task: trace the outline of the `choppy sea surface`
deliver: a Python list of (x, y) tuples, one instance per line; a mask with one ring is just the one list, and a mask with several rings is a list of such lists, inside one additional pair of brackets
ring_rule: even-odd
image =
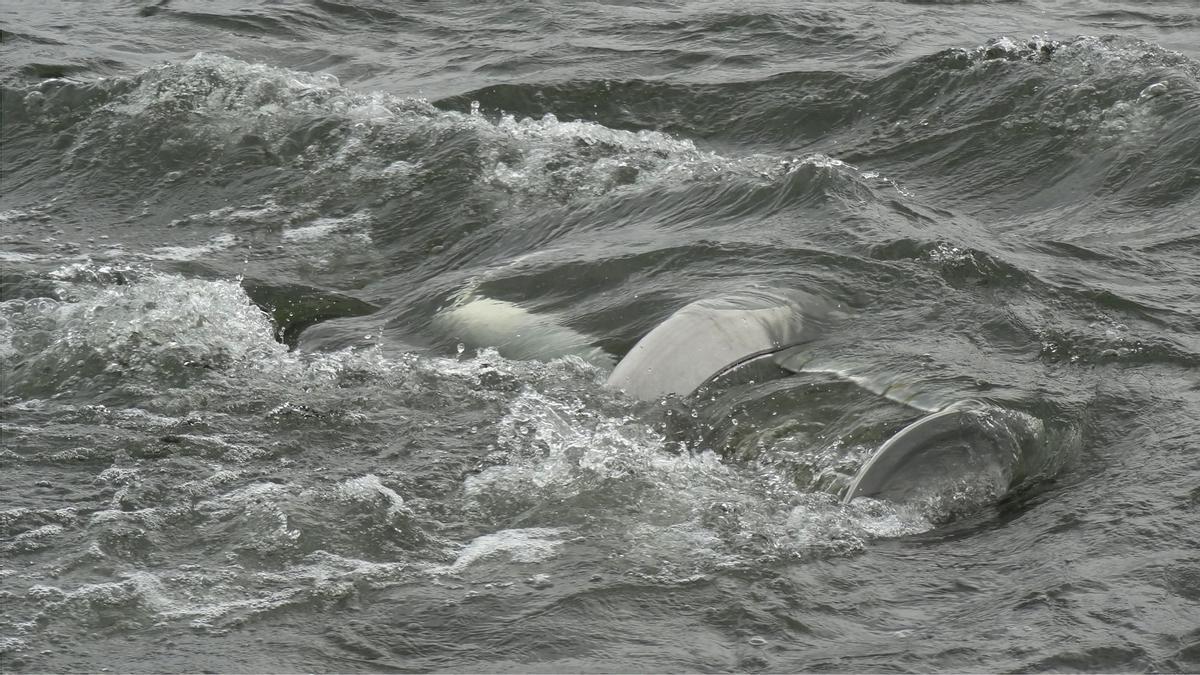
[[(6, 671), (626, 671), (1200, 671), (1200, 6), (1194, 0), (470, 2), (459, 0), (11, 1), (0, 7), (2, 114), (0, 240), (0, 668)], [(820, 333), (800, 347), (803, 370), (701, 396), (639, 401), (603, 385), (609, 372), (643, 335), (689, 302), (765, 288), (804, 292), (833, 308)], [(840, 499), (858, 469), (884, 441), (924, 413), (961, 399), (981, 399), (1030, 421), (1030, 436), (1006, 463), (917, 478), (943, 486), (918, 500)], [(472, 324), (447, 319), (466, 306), (487, 310)]]

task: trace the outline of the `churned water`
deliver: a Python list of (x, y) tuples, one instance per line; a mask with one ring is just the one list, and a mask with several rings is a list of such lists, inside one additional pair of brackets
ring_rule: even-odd
[[(1200, 669), (1200, 7), (1193, 1), (506, 2), (17, 0), (0, 7), (3, 187), (0, 191), (0, 667), (6, 671), (1194, 671)], [(829, 305), (818, 332), (788, 355), (789, 376), (743, 379), (700, 395), (639, 401), (603, 385), (614, 365), (648, 332), (689, 302), (767, 288), (802, 293)], [(963, 399), (985, 400), (1004, 415), (981, 414), (968, 460), (927, 465), (905, 498), (840, 498), (879, 445), (924, 413)]]

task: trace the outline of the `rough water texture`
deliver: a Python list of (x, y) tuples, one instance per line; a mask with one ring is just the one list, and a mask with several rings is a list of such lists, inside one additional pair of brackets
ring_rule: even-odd
[[(0, 192), (0, 669), (7, 671), (1200, 671), (1200, 9), (1192, 0), (975, 2), (431, 3), (325, 0), (243, 1), (8, 2), (0, 11), (3, 188)], [(834, 310), (828, 326), (786, 357), (787, 376), (734, 378), (695, 397), (639, 402), (603, 386), (615, 362), (679, 307), (760, 287), (818, 296)], [(1006, 410), (914, 477), (904, 499), (839, 499), (872, 451), (924, 413), (969, 398)]]

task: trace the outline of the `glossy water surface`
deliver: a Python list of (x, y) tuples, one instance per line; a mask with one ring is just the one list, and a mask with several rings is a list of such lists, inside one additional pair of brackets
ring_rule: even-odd
[[(3, 188), (0, 192), (0, 666), (6, 671), (1194, 671), (1200, 669), (1200, 7), (1193, 1), (502, 2), (347, 0), (49, 0), (0, 6)], [(830, 308), (819, 332), (788, 355), (789, 376), (732, 380), (693, 397), (638, 401), (602, 386), (613, 365), (654, 327), (689, 302), (767, 289), (818, 298)], [(969, 398), (1002, 410), (913, 476), (903, 498), (839, 500), (858, 469), (886, 439), (927, 412)]]

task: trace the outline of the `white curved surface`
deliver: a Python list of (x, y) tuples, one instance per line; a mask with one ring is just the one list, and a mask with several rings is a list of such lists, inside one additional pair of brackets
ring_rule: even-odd
[(607, 386), (643, 400), (653, 400), (669, 394), (688, 395), (710, 378), (732, 364), (753, 355), (779, 349), (800, 341), (806, 331), (805, 310), (812, 311), (819, 303), (805, 294), (755, 291), (714, 299), (704, 299), (684, 306), (642, 338), (616, 367), (608, 379)]

